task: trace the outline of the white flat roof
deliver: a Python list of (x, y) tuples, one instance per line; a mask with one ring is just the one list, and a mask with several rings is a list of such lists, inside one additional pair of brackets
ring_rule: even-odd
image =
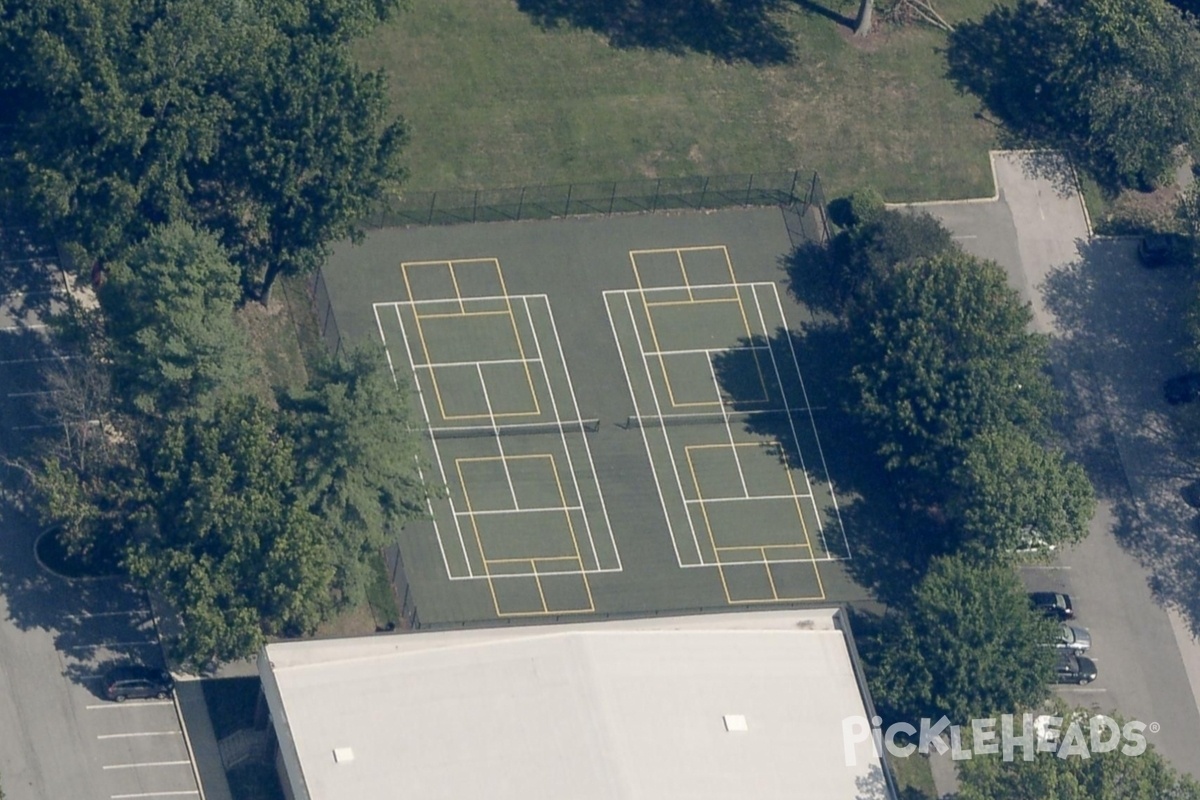
[(769, 799), (886, 797), (880, 763), (869, 743), (859, 746), (856, 766), (846, 766), (842, 737), (843, 718), (866, 714), (844, 635), (833, 627), (833, 609), (813, 612), (775, 611), (392, 635), (369, 638), (270, 644), (260, 662), (264, 688), (298, 800), (367, 800), (408, 796), (428, 800), (567, 798), (574, 800), (746, 798)]

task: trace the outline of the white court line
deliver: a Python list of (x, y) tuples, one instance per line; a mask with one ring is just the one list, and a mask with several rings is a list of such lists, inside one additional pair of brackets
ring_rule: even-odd
[[(493, 430), (500, 459), (513, 502), (513, 510), (520, 510), (519, 502), (507, 463), (507, 459), (504, 452), (502, 439), (487, 389), (486, 382), (480, 365), (476, 365), (476, 369), (480, 382), (490, 423)], [(463, 487), (464, 495), (466, 494), (465, 477), (463, 477)]]
[[(681, 500), (687, 498), (682, 483), (665, 423), (661, 429), (674, 476)], [(655, 412), (659, 417), (663, 417), (662, 409), (650, 370), (648, 360), (641, 354), (640, 360), (651, 390)], [(638, 346), (639, 354), (644, 353), (644, 343), (638, 330), (628, 292), (626, 294), (626, 303)], [(685, 504), (684, 509), (698, 558), (701, 563), (706, 563), (701, 551), (693, 520)], [(640, 411), (635, 399), (635, 413)], [(643, 416), (639, 412), (637, 416)]]
[(176, 790), (174, 791), (150, 792), (130, 794), (119, 794), (110, 796), (111, 800), (137, 800), (141, 798), (175, 797), (182, 796), (199, 796), (198, 790)]
[(542, 512), (567, 512), (571, 511), (586, 512), (582, 505), (577, 506), (560, 506), (512, 509), (498, 509), (474, 511), (455, 511), (454, 514), (467, 517), (492, 515), (511, 514), (537, 513)]
[[(647, 295), (660, 292), (678, 292), (689, 288), (694, 289), (728, 289), (734, 287), (752, 286), (756, 283), (766, 283), (764, 282), (736, 282), (732, 283), (708, 284), (692, 284), (688, 287), (680, 286), (646, 287), (641, 288), (608, 290), (612, 293)], [(729, 298), (728, 302), (735, 302), (734, 298)]]
[(41, 330), (49, 327), (48, 323), (34, 323), (32, 324), (23, 324), (11, 325), (0, 327), (0, 331), (29, 330)]
[(144, 609), (132, 609), (127, 610), (100, 612), (84, 612), (76, 614), (66, 614), (63, 618), (74, 620), (93, 618), (121, 616), (130, 616), (139, 615), (144, 616), (149, 620), (150, 614)]
[[(852, 556), (835, 491), (816, 427), (815, 419), (812, 414), (812, 407), (806, 390), (802, 373), (800, 369), (792, 338), (786, 326), (786, 319), (775, 283), (770, 283), (775, 297), (776, 304), (780, 318), (783, 323), (789, 350), (804, 399), (804, 405), (807, 410), (813, 435), (821, 462), (838, 525), (841, 530), (845, 552), (845, 559), (850, 560)], [(799, 450), (799, 440), (796, 446)]]
[(97, 740), (106, 740), (128, 738), (136, 738), (160, 736), (182, 736), (181, 731), (153, 731), (151, 732), (146, 732), (124, 733), (96, 735)]
[(103, 765), (102, 770), (134, 769), (149, 767), (179, 766), (186, 765), (190, 765), (190, 762), (186, 760), (180, 760), (176, 761), (148, 762), (111, 765)]
[(99, 704), (86, 705), (84, 709), (89, 710), (116, 709), (135, 709), (169, 705), (174, 705), (173, 701), (168, 700), (156, 701), (145, 701), (130, 703), (122, 703), (114, 702)]
[(125, 647), (134, 647), (157, 646), (159, 643), (152, 640), (138, 640), (136, 641), (104, 642), (98, 642), (93, 644), (77, 645), (70, 646), (64, 649), (71, 650), (80, 650), (106, 648)]
[[(543, 358), (540, 342), (532, 316), (527, 297), (521, 297), (532, 335), (535, 350), (541, 363), (542, 374), (546, 382), (553, 415), (558, 420), (562, 420), (553, 389), (553, 385)], [(566, 436), (565, 427), (560, 427), (560, 437), (577, 502), (582, 506), (584, 501)], [(582, 515), (584, 522), (584, 528), (590, 544), (593, 558), (593, 563), (597, 568), (601, 566), (592, 533), (588, 516), (585, 511)], [(549, 314), (549, 303), (546, 299), (546, 307)], [(573, 530), (568, 517), (568, 528)], [(584, 569), (581, 561), (579, 567)], [(564, 360), (563, 365), (565, 371), (566, 365)], [(575, 545), (579, 546), (576, 538)], [(559, 480), (556, 473), (556, 482)]]
[(797, 494), (780, 494), (778, 495), (753, 495), (742, 497), (733, 497), (705, 498), (696, 499), (684, 498), (685, 504), (701, 504), (727, 502), (735, 502), (759, 500), (783, 500), (810, 499), (811, 495)]
[[(711, 356), (707, 361), (717, 399), (720, 405), (724, 424), (731, 449), (735, 459), (735, 463), (743, 490), (744, 498), (748, 499), (750, 495), (740, 460), (737, 444), (735, 440), (731, 423), (728, 406), (722, 401), (720, 385), (715, 372), (715, 366)], [(692, 467), (690, 459), (688, 466)]]
[[(415, 362), (401, 314), (398, 306), (393, 304), (397, 322), (400, 327), (403, 342), (414, 380), (414, 389), (417, 394), (427, 430), (431, 432), (430, 437), (435, 459), (443, 485), (446, 489), (446, 499), (452, 512), (463, 558), (469, 577), (473, 578), (474, 576), (462, 531), (453, 513), (455, 509), (443, 463), (441, 459), (436, 439), (432, 434), (432, 424), (425, 398), (416, 369), (412, 366)], [(435, 534), (448, 577), (454, 577), (449, 565), (436, 517), (432, 504), (432, 500), (427, 494), (427, 502)], [(382, 337), (382, 326), (377, 313), (377, 323)]]
[(493, 295), (487, 296), (456, 298), (439, 298), (418, 300), (374, 302), (373, 307), (388, 307), (413, 306), (427, 304), (440, 304), (455, 303), (462, 301), (472, 302), (481, 301), (495, 301), (504, 302), (522, 295)]

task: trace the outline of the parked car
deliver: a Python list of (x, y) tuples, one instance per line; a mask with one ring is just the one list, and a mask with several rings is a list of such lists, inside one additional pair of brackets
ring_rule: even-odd
[(1153, 233), (1145, 235), (1140, 241), (1138, 247), (1138, 257), (1142, 264), (1149, 268), (1155, 268), (1183, 262), (1183, 255), (1186, 249), (1187, 243), (1183, 236), (1173, 233)]
[(1079, 685), (1085, 685), (1095, 680), (1098, 675), (1098, 671), (1095, 664), (1090, 658), (1069, 654), (1062, 654), (1056, 663), (1055, 674), (1057, 683), (1071, 683)]
[(104, 680), (105, 694), (108, 699), (122, 702), (130, 698), (153, 698), (164, 699), (173, 692), (173, 680), (170, 674), (164, 670), (140, 665), (125, 665), (116, 667), (107, 673)]
[(1190, 372), (1168, 379), (1164, 384), (1164, 396), (1168, 403), (1175, 405), (1192, 402), (1200, 398), (1200, 373)]
[(1090, 632), (1085, 628), (1063, 623), (1060, 627), (1059, 635), (1053, 644), (1058, 650), (1079, 654), (1086, 652), (1091, 646)]
[(1034, 592), (1029, 595), (1030, 601), (1034, 609), (1048, 616), (1062, 621), (1074, 618), (1074, 612), (1070, 596), (1062, 593), (1046, 592)]

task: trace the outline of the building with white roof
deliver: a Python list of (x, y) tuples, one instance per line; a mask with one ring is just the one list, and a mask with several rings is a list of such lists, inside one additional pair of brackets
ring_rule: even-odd
[(847, 765), (842, 720), (873, 715), (851, 639), (836, 609), (812, 611), (780, 610), (520, 627), (503, 627), (271, 644), (260, 654), (260, 672), (277, 739), (281, 776), (294, 800), (436, 800), (629, 799), (884, 800), (895, 796), (886, 766), (869, 741), (856, 746), (854, 764)]

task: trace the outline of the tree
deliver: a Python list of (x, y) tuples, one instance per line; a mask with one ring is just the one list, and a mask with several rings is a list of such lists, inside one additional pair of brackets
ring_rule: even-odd
[(180, 222), (153, 228), (146, 239), (130, 250), (122, 260), (112, 264), (100, 295), (108, 322), (115, 388), (139, 413), (154, 416), (184, 411), (204, 411), (219, 395), (242, 387), (250, 366), (246, 338), (233, 319), (234, 306), (240, 296), (239, 273), (212, 235)]
[(1011, 553), (1025, 543), (1035, 541), (1044, 546), (1057, 546), (1082, 541), (1095, 506), (1092, 486), (1082, 468), (1076, 463), (1067, 461), (1060, 450), (1042, 446), (1025, 433), (1008, 424), (979, 433), (967, 442), (965, 458), (951, 476), (950, 515), (959, 526), (963, 546), (990, 558)]
[(194, 666), (252, 655), (262, 644), (264, 636), (311, 633), (328, 612), (333, 571), (328, 534), (297, 491), (294, 454), (290, 441), (276, 429), (273, 413), (252, 397), (243, 396), (220, 401), (210, 419), (192, 415), (168, 423), (147, 453), (146, 501), (138, 514), (139, 533), (126, 555), (130, 575), (163, 594), (181, 615), (184, 631), (176, 646), (179, 659)]
[(860, 202), (857, 192), (848, 202), (848, 211), (852, 224), (830, 241), (830, 256), (843, 304), (864, 292), (869, 293), (871, 284), (886, 277), (898, 265), (919, 258), (926, 258), (959, 250), (950, 233), (938, 220), (928, 213), (884, 208), (881, 198), (877, 208), (868, 200)]
[(856, 20), (854, 32), (855, 36), (863, 37), (867, 36), (871, 32), (872, 24), (874, 0), (861, 0)]
[[(1090, 740), (1092, 712), (1084, 709), (1071, 709), (1059, 700), (1048, 711), (1061, 718), (1064, 732), (1072, 723), (1078, 725), (1088, 752), (1086, 757), (1078, 752), (1060, 757), (1057, 750), (1038, 753), (1032, 761), (1025, 761), (1021, 749), (1014, 750), (1015, 757), (1010, 761), (1003, 760), (1000, 755), (974, 755), (971, 759), (960, 762), (958, 799), (963, 800), (1046, 800), (1091, 800), (1096, 797), (1117, 800), (1200, 800), (1200, 783), (1174, 769), (1152, 746), (1140, 755), (1128, 755), (1123, 750), (1128, 743), (1136, 749), (1137, 743), (1121, 735), (1118, 746), (1113, 749), (1096, 748)], [(1121, 731), (1127, 722), (1119, 715), (1113, 713), (1111, 717)], [(1103, 732), (1103, 742), (1113, 735), (1110, 729)], [(1060, 735), (1061, 747), (1068, 742)]]
[(946, 497), (946, 478), (962, 462), (971, 437), (1004, 424), (1015, 425), (1037, 439), (1044, 433), (1057, 400), (1046, 373), (1047, 337), (1029, 331), (1031, 310), (1007, 284), (1001, 268), (958, 251), (899, 263), (858, 295), (848, 316), (852, 356), (851, 381), (858, 393), (849, 410), (861, 420), (890, 469), (933, 504)]
[(1055, 655), (1054, 649), (1044, 645), (1054, 639), (1054, 623), (1032, 612), (1020, 581), (1009, 568), (996, 565), (976, 565), (956, 556), (936, 559), (904, 608), (892, 608), (875, 643), (868, 643), (871, 685), (876, 701), (899, 719), (939, 718), (945, 714), (955, 725), (998, 712), (1009, 713), (1035, 706), (1047, 696)]
[(377, 347), (350, 348), (342, 360), (329, 359), (316, 366), (304, 390), (279, 397), (285, 417), (285, 428), (294, 441), (300, 479), (307, 501), (330, 537), (335, 573), (334, 585), (346, 601), (360, 601), (381, 548), (395, 541), (396, 534), (407, 520), (425, 514), (425, 489), (420, 481), (417, 439), (410, 421), (406, 394), (396, 386)]
[(1200, 83), (1200, 30), (1164, 0), (1054, 0), (1045, 4), (1024, 0), (1014, 8), (999, 6), (979, 21), (960, 25), (951, 35), (948, 48), (949, 74), (961, 89), (972, 92), (1018, 136), (1067, 151), (1104, 186), (1114, 190), (1130, 186), (1150, 188), (1167, 176), (1175, 161), (1178, 146), (1200, 144), (1200, 95), (1191, 89)]

